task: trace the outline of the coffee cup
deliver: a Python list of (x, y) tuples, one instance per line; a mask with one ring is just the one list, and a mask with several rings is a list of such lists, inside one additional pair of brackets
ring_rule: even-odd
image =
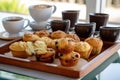
[(96, 23), (76, 23), (75, 26), (75, 32), (79, 37), (83, 38), (87, 38), (93, 35), (95, 31), (96, 25)]
[(56, 10), (56, 6), (55, 5), (41, 4), (37, 4), (29, 6), (29, 11), (30, 15), (35, 21), (36, 22), (38, 23), (43, 21), (47, 21)]
[(95, 22), (96, 24), (96, 31), (99, 31), (100, 26), (106, 26), (108, 21), (109, 15), (104, 13), (90, 13), (89, 16), (89, 22)]
[(16, 34), (23, 30), (24, 29), (28, 26), (29, 26), (29, 22), (30, 23), (28, 19), (25, 19), (21, 17), (17, 16), (9, 16), (11, 17), (6, 17), (2, 19), (2, 23), (5, 30), (10, 34)]
[(62, 11), (62, 19), (65, 20), (67, 19), (70, 20), (70, 30), (74, 30), (73, 29), (75, 25), (75, 22), (76, 24), (79, 18), (79, 12), (81, 11), (77, 10), (64, 10), (66, 11)]
[(114, 42), (118, 40), (120, 35), (120, 27), (113, 27), (105, 26), (101, 26), (100, 29), (100, 37), (103, 41), (107, 41)]
[(50, 23), (50, 24), (52, 31), (56, 31), (59, 30), (63, 31), (67, 33), (69, 32), (70, 24), (70, 20), (52, 20)]

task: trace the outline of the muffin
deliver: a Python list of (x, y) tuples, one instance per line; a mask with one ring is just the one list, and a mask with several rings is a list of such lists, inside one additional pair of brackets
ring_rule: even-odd
[(64, 31), (58, 30), (53, 32), (50, 34), (50, 37), (53, 39), (58, 39), (66, 37), (66, 33)]
[(74, 39), (75, 42), (79, 42), (80, 40), (80, 38), (75, 34), (71, 33), (66, 35), (67, 38), (71, 38)]
[(47, 48), (47, 51), (43, 53), (36, 56), (38, 61), (47, 62), (48, 63), (52, 63), (54, 61), (55, 57), (55, 50), (51, 48)]
[(74, 50), (75, 44), (75, 43), (72, 38), (62, 38), (58, 40), (55, 42), (55, 48), (57, 51), (58, 52), (67, 54), (68, 53), (72, 52)]
[(34, 34), (38, 35), (40, 37), (48, 37), (49, 36), (49, 32), (45, 30), (42, 30), (34, 32)]
[(23, 58), (27, 58), (28, 56), (25, 50), (26, 48), (26, 42), (20, 41), (19, 42), (15, 42), (10, 45), (9, 48), (11, 52), (14, 57)]
[(38, 40), (43, 41), (44, 41), (48, 48), (52, 48), (52, 46), (53, 40), (51, 38), (47, 37), (42, 37)]
[(75, 47), (74, 51), (78, 52), (81, 56), (82, 58), (87, 59), (88, 59), (90, 55), (92, 50), (92, 46), (88, 43), (83, 41), (79, 41), (81, 42), (77, 42), (75, 45)]
[(29, 41), (27, 41), (26, 44), (25, 50), (27, 54), (27, 55), (32, 56), (36, 55), (36, 53), (34, 49), (34, 45), (33, 42)]
[(23, 36), (23, 41), (35, 41), (39, 39), (39, 36), (36, 35), (31, 33), (25, 33)]
[(65, 54), (61, 53), (59, 58), (61, 63), (61, 65), (69, 67), (74, 66), (77, 64), (80, 58), (80, 54), (76, 52), (73, 51), (67, 54)]
[(89, 43), (93, 48), (91, 54), (99, 54), (100, 53), (103, 46), (103, 41), (101, 39), (94, 37), (90, 37), (84, 40)]
[(46, 52), (47, 52), (47, 44), (46, 46), (45, 42), (37, 40), (37, 41), (34, 42), (33, 45), (34, 43), (34, 48), (36, 55), (43, 54)]

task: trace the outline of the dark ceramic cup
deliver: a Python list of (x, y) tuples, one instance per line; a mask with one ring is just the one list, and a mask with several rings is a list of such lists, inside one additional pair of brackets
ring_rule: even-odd
[(96, 23), (92, 22), (94, 23), (76, 23), (75, 26), (75, 32), (78, 36), (82, 38), (86, 38), (92, 36), (94, 34), (96, 26)]
[(106, 26), (106, 25), (108, 21), (109, 15), (104, 13), (90, 13), (89, 16), (89, 22), (95, 22), (96, 24), (96, 31), (99, 31), (100, 26)]
[(66, 11), (62, 11), (62, 18), (63, 20), (68, 19), (69, 19), (71, 23), (70, 24), (70, 30), (73, 30), (74, 27), (76, 22), (78, 21), (79, 17), (79, 12), (81, 11), (77, 10), (64, 10)]
[(70, 20), (52, 20), (50, 23), (50, 24), (52, 31), (62, 30), (63, 31), (67, 33), (68, 33), (70, 26)]
[(103, 41), (107, 41), (114, 42), (118, 40), (120, 35), (120, 27), (109, 27), (101, 26), (100, 29), (100, 37)]

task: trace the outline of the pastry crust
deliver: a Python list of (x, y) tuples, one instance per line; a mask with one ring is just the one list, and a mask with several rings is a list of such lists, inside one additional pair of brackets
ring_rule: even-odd
[(34, 34), (38, 35), (40, 37), (48, 37), (49, 36), (49, 32), (45, 30), (42, 30), (34, 32)]
[(10, 45), (9, 48), (11, 52), (14, 57), (25, 58), (29, 57), (28, 56), (25, 50), (26, 48), (26, 43), (22, 41), (18, 41), (20, 42), (15, 42)]
[(99, 54), (100, 53), (103, 46), (103, 41), (101, 39), (94, 37), (90, 37), (84, 40), (89, 43), (93, 48), (93, 49), (91, 53), (92, 54)]
[(62, 54), (61, 52), (60, 57), (60, 59), (61, 65), (71, 67), (71, 66), (75, 66), (78, 62), (80, 58), (80, 54), (76, 52), (73, 51), (68, 54)]
[(80, 38), (75, 34), (71, 33), (69, 35), (68, 33), (66, 37), (69, 38), (75, 39), (73, 40), (76, 42), (80, 42)]
[(31, 33), (25, 33), (23, 37), (23, 41), (35, 41), (39, 39), (39, 36), (36, 35)]
[(93, 48), (92, 47), (89, 43), (82, 41), (75, 44), (75, 50), (74, 51), (78, 52), (81, 56), (82, 58), (87, 59), (88, 59), (90, 55)]
[(58, 39), (66, 37), (66, 33), (60, 30), (59, 30), (52, 32), (50, 36), (52, 39)]
[(44, 62), (51, 63), (54, 61), (55, 57), (55, 50), (51, 48), (47, 48), (47, 51), (42, 54), (37, 55), (37, 60), (40, 61)]
[(59, 40), (55, 42), (55, 45), (57, 52), (64, 53), (66, 54), (72, 52), (73, 51), (75, 46), (75, 41), (74, 43), (73, 39), (69, 38), (63, 38), (59, 39)]

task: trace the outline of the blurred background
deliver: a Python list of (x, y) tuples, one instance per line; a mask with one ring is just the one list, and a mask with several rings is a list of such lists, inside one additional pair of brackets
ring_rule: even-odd
[[(57, 10), (52, 16), (52, 17), (61, 18), (61, 11), (67, 9), (78, 9), (80, 10), (80, 14), (79, 18), (82, 22), (83, 21), (87, 19), (86, 16), (87, 9), (88, 10), (90, 9), (85, 7), (89, 4), (86, 4), (86, 3), (88, 0), (0, 0), (0, 12), (4, 12), (13, 13), (22, 14), (29, 15), (28, 9), (29, 5), (36, 4), (52, 4), (57, 6)], [(103, 7), (102, 13), (108, 13), (110, 15), (109, 19), (109, 23), (120, 24), (120, 14), (119, 16), (120, 12), (120, 0), (100, 0), (100, 8), (102, 4), (105, 4), (104, 9)], [(94, 3), (90, 3), (90, 4), (95, 5)], [(96, 1), (94, 0), (89, 0), (91, 1)]]

